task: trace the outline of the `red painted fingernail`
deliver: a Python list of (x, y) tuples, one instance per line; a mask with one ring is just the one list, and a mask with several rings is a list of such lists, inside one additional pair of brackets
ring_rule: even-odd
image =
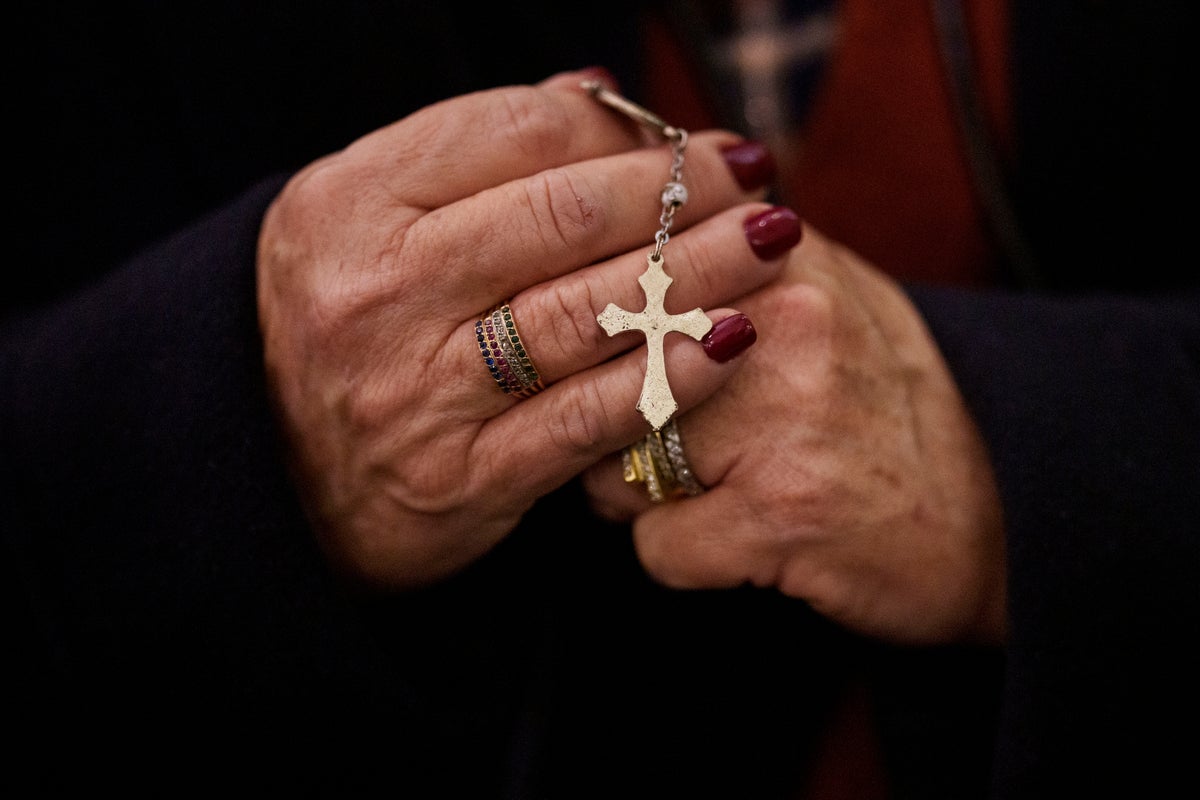
[(750, 319), (744, 314), (736, 314), (718, 321), (700, 341), (709, 358), (720, 363), (727, 362), (743, 352), (757, 340), (757, 333)]
[(756, 141), (745, 141), (721, 148), (720, 152), (740, 186), (748, 192), (768, 186), (774, 179), (776, 172), (776, 162), (766, 146)]
[(789, 208), (782, 206), (776, 206), (750, 218), (744, 224), (745, 235), (754, 253), (762, 260), (771, 260), (782, 255), (799, 243), (802, 235), (802, 227), (800, 219), (796, 213)]

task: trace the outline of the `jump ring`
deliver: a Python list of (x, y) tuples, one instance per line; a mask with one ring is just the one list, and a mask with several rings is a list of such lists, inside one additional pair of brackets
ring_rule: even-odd
[(526, 350), (515, 323), (509, 303), (503, 302), (475, 321), (475, 332), (480, 353), (492, 377), (503, 392), (522, 399), (532, 396), (546, 387)]

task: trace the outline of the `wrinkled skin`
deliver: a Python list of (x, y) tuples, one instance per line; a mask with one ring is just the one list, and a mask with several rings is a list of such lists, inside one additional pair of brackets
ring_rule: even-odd
[(916, 311), (897, 286), (870, 265), (809, 227), (778, 282), (736, 302), (754, 320), (759, 336), (744, 365), (717, 394), (677, 418), (687, 456), (707, 493), (654, 506), (638, 484), (625, 484), (615, 455), (588, 471), (585, 482), (597, 511), (615, 519), (632, 519), (637, 551), (646, 569), (661, 582), (679, 588), (726, 587), (749, 583), (805, 600), (819, 612), (855, 631), (902, 643), (1001, 642), (1005, 634), (1004, 534), (1000, 505), (987, 453), (943, 360)]
[[(668, 176), (671, 150), (579, 89), (585, 72), (555, 76), (537, 87), (508, 87), (455, 98), (419, 111), (298, 172), (264, 217), (258, 255), (258, 299), (267, 374), (312, 522), (330, 559), (353, 578), (388, 589), (418, 586), (443, 578), (479, 557), (511, 531), (535, 500), (644, 433), (647, 425), (635, 409), (646, 359), (639, 335), (606, 336), (594, 318), (610, 301), (636, 311), (646, 302), (636, 279), (644, 271), (661, 210), (659, 193)], [(740, 188), (717, 150), (738, 138), (722, 131), (692, 135), (684, 169), (692, 200), (678, 212), (666, 256), (673, 283), (666, 310), (676, 313), (702, 306), (714, 321), (734, 312), (721, 306), (778, 276), (784, 260), (760, 261), (747, 244), (741, 221), (767, 206)], [(474, 335), (474, 321), (509, 298), (521, 335), (548, 388), (523, 402), (501, 392), (484, 366)], [(697, 342), (678, 334), (667, 337), (668, 375), (681, 410), (690, 408), (721, 386), (739, 365), (708, 360)]]
[[(692, 134), (685, 170), (692, 200), (679, 213), (667, 253), (671, 313), (703, 306), (714, 321), (740, 310), (756, 321), (759, 343), (730, 363), (717, 363), (682, 334), (667, 337), (667, 362), (687, 451), (706, 494), (657, 506), (621, 478), (618, 452), (648, 430), (635, 408), (646, 361), (640, 335), (605, 336), (594, 317), (610, 302), (636, 310), (645, 302), (637, 282), (653, 237), (670, 151), (580, 92), (579, 73), (556, 76), (536, 87), (508, 87), (445, 101), (382, 129), (298, 173), (264, 219), (258, 258), (259, 304), (268, 376), (313, 524), (332, 561), (354, 578), (388, 588), (419, 586), (443, 578), (479, 557), (511, 531), (536, 499), (583, 471), (596, 508), (612, 518), (633, 520), (637, 553), (652, 576), (673, 587), (720, 587), (749, 583), (781, 590), (854, 630), (900, 642), (999, 641), (1004, 637), (1003, 525), (988, 456), (939, 353), (905, 296), (877, 270), (811, 230), (790, 257), (761, 262), (749, 248), (741, 223), (765, 206), (737, 186), (717, 150), (737, 137), (719, 132)], [(548, 389), (523, 402), (500, 392), (483, 365), (474, 338), (474, 319), (507, 298)]]

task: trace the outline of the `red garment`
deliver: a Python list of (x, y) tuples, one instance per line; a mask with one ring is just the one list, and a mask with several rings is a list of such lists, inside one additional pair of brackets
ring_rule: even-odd
[[(929, 6), (902, 0), (846, 0), (839, 6), (838, 37), (821, 85), (797, 135), (794, 164), (781, 157), (784, 201), (819, 230), (851, 248), (897, 279), (979, 286), (995, 281), (999, 255), (974, 192)], [(797, 800), (882, 800), (890, 795), (865, 686), (852, 676), (844, 688), (845, 696), (806, 777), (797, 789)], [(1004, 0), (964, 0), (982, 110), (1001, 157), (1012, 154), (1009, 83), (1007, 74), (1008, 16)], [(647, 102), (665, 117), (690, 130), (717, 126), (718, 118), (704, 92), (690, 77), (689, 54), (670, 38), (664, 26), (654, 26), (648, 55)]]
[[(798, 136), (796, 163), (785, 166), (784, 200), (816, 228), (853, 249), (899, 279), (977, 285), (992, 283), (997, 269), (997, 253), (973, 190), (929, 7), (904, 0), (844, 0), (838, 11), (839, 35), (819, 89)], [(1008, 15), (1003, 0), (964, 0), (983, 111), (1001, 154), (1012, 153), (1007, 67)], [(714, 126), (717, 119), (703, 93), (689, 79), (689, 54), (672, 41), (657, 27), (649, 54), (648, 103), (679, 124), (693, 129)]]

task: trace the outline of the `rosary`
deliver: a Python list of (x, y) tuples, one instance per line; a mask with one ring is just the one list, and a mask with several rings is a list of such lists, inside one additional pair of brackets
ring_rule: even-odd
[(665, 261), (662, 252), (667, 242), (676, 211), (687, 202), (687, 191), (682, 182), (682, 169), (688, 136), (685, 130), (672, 126), (648, 110), (607, 89), (597, 81), (584, 81), (581, 86), (596, 100), (657, 131), (670, 142), (673, 156), (669, 176), (661, 194), (662, 210), (659, 220), (660, 226), (654, 237), (655, 247), (647, 259), (647, 269), (638, 279), (646, 298), (644, 310), (634, 313), (610, 303), (596, 319), (610, 337), (623, 332), (636, 330), (644, 334), (647, 344), (647, 364), (641, 393), (636, 407), (656, 433), (660, 431), (678, 408), (667, 378), (662, 341), (668, 332), (681, 332), (699, 341), (711, 328), (713, 324), (699, 307), (678, 316), (669, 314), (664, 309), (665, 295), (673, 280), (665, 271)]

